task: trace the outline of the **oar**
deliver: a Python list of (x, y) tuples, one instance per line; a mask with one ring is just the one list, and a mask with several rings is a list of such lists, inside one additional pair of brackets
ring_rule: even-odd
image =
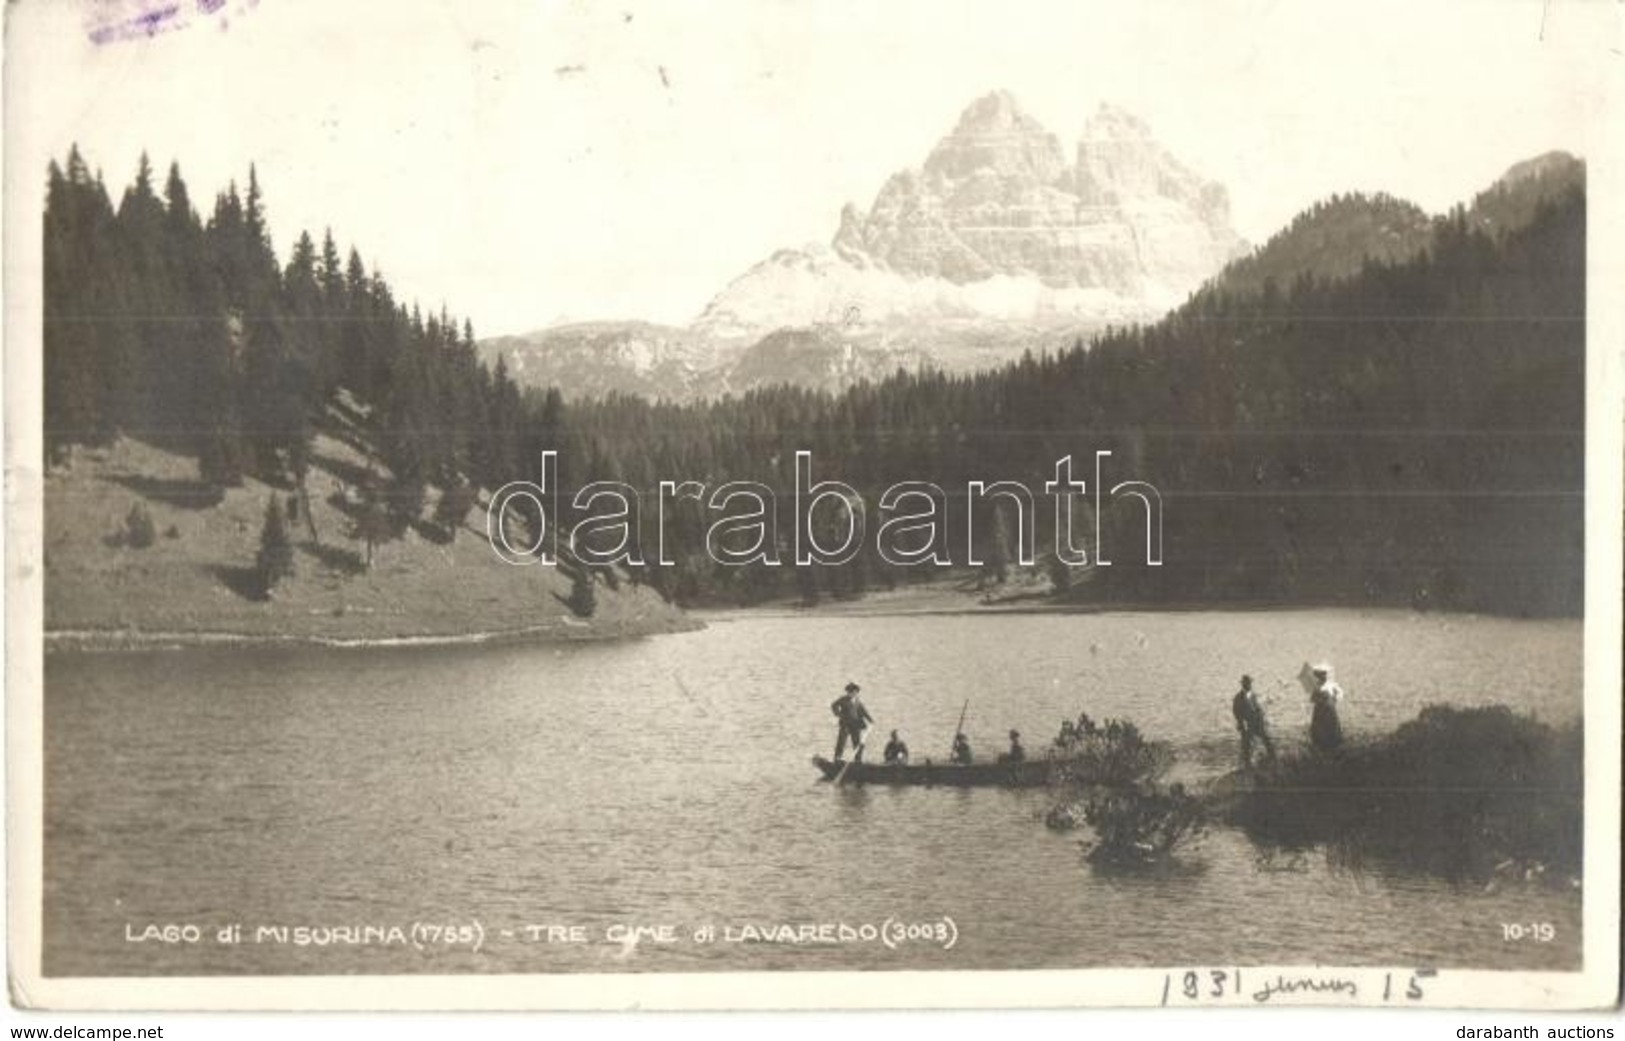
[(859, 739), (854, 744), (853, 758), (846, 761), (834, 779), (833, 783), (837, 786), (842, 785), (846, 773), (857, 759), (864, 746), (863, 740)]

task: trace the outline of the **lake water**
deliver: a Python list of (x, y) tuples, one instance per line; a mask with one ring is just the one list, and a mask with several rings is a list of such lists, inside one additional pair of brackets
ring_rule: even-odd
[[(1101, 876), (1080, 857), (1080, 835), (1046, 830), (1044, 791), (836, 788), (818, 782), (808, 757), (833, 751), (829, 702), (856, 677), (880, 729), (901, 728), (918, 758), (945, 753), (965, 699), (972, 745), (992, 755), (1012, 726), (1040, 749), (1066, 716), (1131, 717), (1149, 736), (1174, 742), (1185, 777), (1228, 771), (1236, 754), (1228, 700), (1242, 671), (1256, 676), (1279, 738), (1302, 742), (1309, 710), (1295, 676), (1304, 659), (1331, 659), (1349, 695), (1343, 721), (1353, 734), (1393, 728), (1427, 702), (1506, 703), (1554, 723), (1579, 717), (1582, 685), (1581, 624), (1344, 611), (1246, 613), (716, 618), (706, 631), (615, 644), (373, 650), (227, 649), (47, 656), (44, 965), (48, 975), (982, 968), (1315, 963), (1575, 969), (1579, 961), (1580, 894), (1519, 886), (1492, 893), (1406, 873), (1336, 872), (1316, 853), (1284, 870), (1264, 870), (1251, 843), (1227, 828), (1207, 834), (1175, 877)], [(846, 926), (860, 935), (835, 943), (746, 943), (747, 927)], [(953, 947), (937, 939), (866, 940), (864, 927), (951, 922)], [(677, 942), (605, 942), (609, 927), (670, 926)], [(1500, 922), (1551, 922), (1552, 942), (1507, 942)], [(195, 925), (200, 942), (138, 941), (151, 925)], [(579, 927), (589, 943), (547, 942), (546, 926)], [(215, 942), (234, 923), (242, 942)]]

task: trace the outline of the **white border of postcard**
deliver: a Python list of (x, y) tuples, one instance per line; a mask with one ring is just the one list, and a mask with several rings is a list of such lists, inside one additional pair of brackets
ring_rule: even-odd
[[(15, 3), (6, 8), (4, 270), (5, 313), (6, 649), (8, 940), (11, 998), (17, 1005), (64, 1010), (124, 1009), (488, 1010), (581, 1009), (987, 1008), (1161, 1005), (1168, 975), (1232, 968), (1221, 964), (1064, 971), (765, 972), (430, 976), (45, 978), (41, 975), (42, 821), (42, 627), (41, 264), (43, 172), (49, 159), (29, 107), (33, 73), (52, 58), (50, 41), (20, 40)], [(1403, 984), (1420, 967), (1241, 966), (1250, 981), (1306, 977), (1356, 981), (1357, 995), (1308, 992), (1276, 999), (1272, 1004), (1545, 1010), (1602, 1008), (1618, 1001), (1619, 957), (1622, 500), (1625, 341), (1625, 64), (1619, 58), (1584, 147), (1588, 168), (1588, 338), (1585, 669), (1586, 778), (1582, 972), (1442, 971), (1424, 981), (1422, 1000), (1405, 1000)], [(1247, 986), (1211, 1003), (1256, 1008)], [(1169, 1006), (1187, 1006), (1176, 994)]]

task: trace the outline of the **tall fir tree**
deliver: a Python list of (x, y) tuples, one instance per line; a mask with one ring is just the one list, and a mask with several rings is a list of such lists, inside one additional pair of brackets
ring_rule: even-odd
[(256, 558), (256, 571), (263, 597), (270, 599), (277, 585), (294, 574), (294, 553), (284, 522), (284, 512), (274, 495), (268, 498), (260, 536), (259, 549)]

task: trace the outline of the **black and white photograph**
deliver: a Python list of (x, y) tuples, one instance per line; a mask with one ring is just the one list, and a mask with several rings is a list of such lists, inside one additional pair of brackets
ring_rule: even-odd
[(1594, 1010), (1618, 1003), (1621, 649), (1623, 6), (1588, 2), (834, 2), (19, 0), (5, 9), (8, 936), (13, 1004), (43, 1009), (853, 1009), (1071, 1006)]

